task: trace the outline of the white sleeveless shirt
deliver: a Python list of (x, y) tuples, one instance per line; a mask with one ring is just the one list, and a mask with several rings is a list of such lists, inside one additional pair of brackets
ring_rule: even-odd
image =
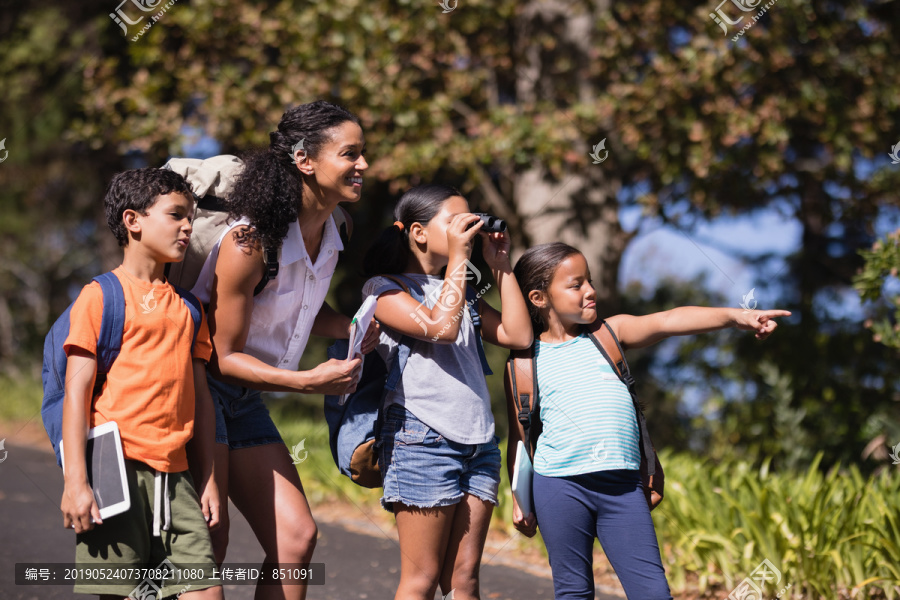
[[(296, 370), (308, 340), (316, 316), (323, 304), (343, 245), (333, 218), (329, 217), (325, 224), (323, 237), (316, 262), (312, 261), (306, 250), (298, 221), (292, 222), (279, 254), (279, 269), (277, 277), (269, 282), (260, 294), (254, 297), (249, 333), (243, 351), (272, 366)], [(250, 224), (243, 218), (229, 226), (218, 240), (207, 258), (192, 292), (204, 305), (209, 303), (220, 245), (225, 236), (236, 227)]]

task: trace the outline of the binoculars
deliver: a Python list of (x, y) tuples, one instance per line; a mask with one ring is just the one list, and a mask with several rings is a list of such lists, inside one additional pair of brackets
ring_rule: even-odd
[[(480, 218), (483, 224), (481, 231), (487, 233), (502, 233), (507, 229), (507, 225), (505, 221), (497, 217), (484, 213), (472, 213)], [(474, 222), (466, 228), (468, 229), (474, 226)]]

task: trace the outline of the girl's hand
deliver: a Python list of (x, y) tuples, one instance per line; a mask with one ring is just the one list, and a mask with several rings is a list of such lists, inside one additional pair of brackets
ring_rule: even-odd
[(500, 233), (483, 233), (483, 255), (486, 262), (491, 269), (496, 270), (507, 268), (510, 266), (509, 252), (511, 245), (511, 240), (507, 230)]
[(93, 529), (95, 524), (102, 524), (98, 507), (91, 489), (87, 483), (78, 484), (66, 482), (60, 507), (64, 517), (64, 528), (73, 529), (79, 534)]
[[(471, 213), (461, 213), (454, 216), (447, 228), (448, 250), (448, 256), (461, 255), (466, 259), (471, 257), (472, 248), (474, 236), (479, 232), (483, 224), (479, 217)], [(468, 227), (472, 224), (471, 228)]]
[(529, 538), (535, 536), (537, 525), (536, 518), (533, 512), (529, 514), (525, 517), (513, 495), (513, 501), (514, 505), (513, 510), (513, 523), (516, 529)]
[(775, 317), (790, 316), (791, 312), (783, 310), (760, 310), (746, 311), (739, 312), (735, 319), (735, 327), (741, 330), (756, 331), (756, 339), (765, 339), (777, 328), (777, 323), (773, 320)]
[(373, 318), (366, 331), (361, 347), (362, 354), (368, 354), (376, 348), (378, 344), (380, 336), (380, 326), (377, 320)]

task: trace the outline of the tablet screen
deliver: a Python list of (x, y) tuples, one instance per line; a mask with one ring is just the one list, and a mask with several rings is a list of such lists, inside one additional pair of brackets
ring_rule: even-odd
[(120, 456), (120, 445), (115, 431), (109, 431), (87, 440), (86, 453), (90, 460), (87, 465), (87, 473), (98, 507), (101, 511), (114, 505), (125, 501), (125, 486), (121, 477), (119, 464)]

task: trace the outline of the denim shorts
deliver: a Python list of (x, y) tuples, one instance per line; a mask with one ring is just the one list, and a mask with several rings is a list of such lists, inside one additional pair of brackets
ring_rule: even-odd
[(501, 457), (496, 435), (490, 442), (473, 445), (450, 441), (418, 419), (401, 405), (393, 404), (386, 412), (382, 428), (379, 461), (384, 488), (382, 506), (389, 511), (393, 511), (393, 503), (397, 502), (409, 506), (424, 508), (454, 505), (461, 501), (466, 493), (498, 505), (497, 495), (500, 479)]
[(208, 375), (207, 380), (214, 404), (216, 424), (216, 443), (228, 445), (231, 450), (283, 442), (282, 438), (270, 416), (259, 391), (218, 381)]

